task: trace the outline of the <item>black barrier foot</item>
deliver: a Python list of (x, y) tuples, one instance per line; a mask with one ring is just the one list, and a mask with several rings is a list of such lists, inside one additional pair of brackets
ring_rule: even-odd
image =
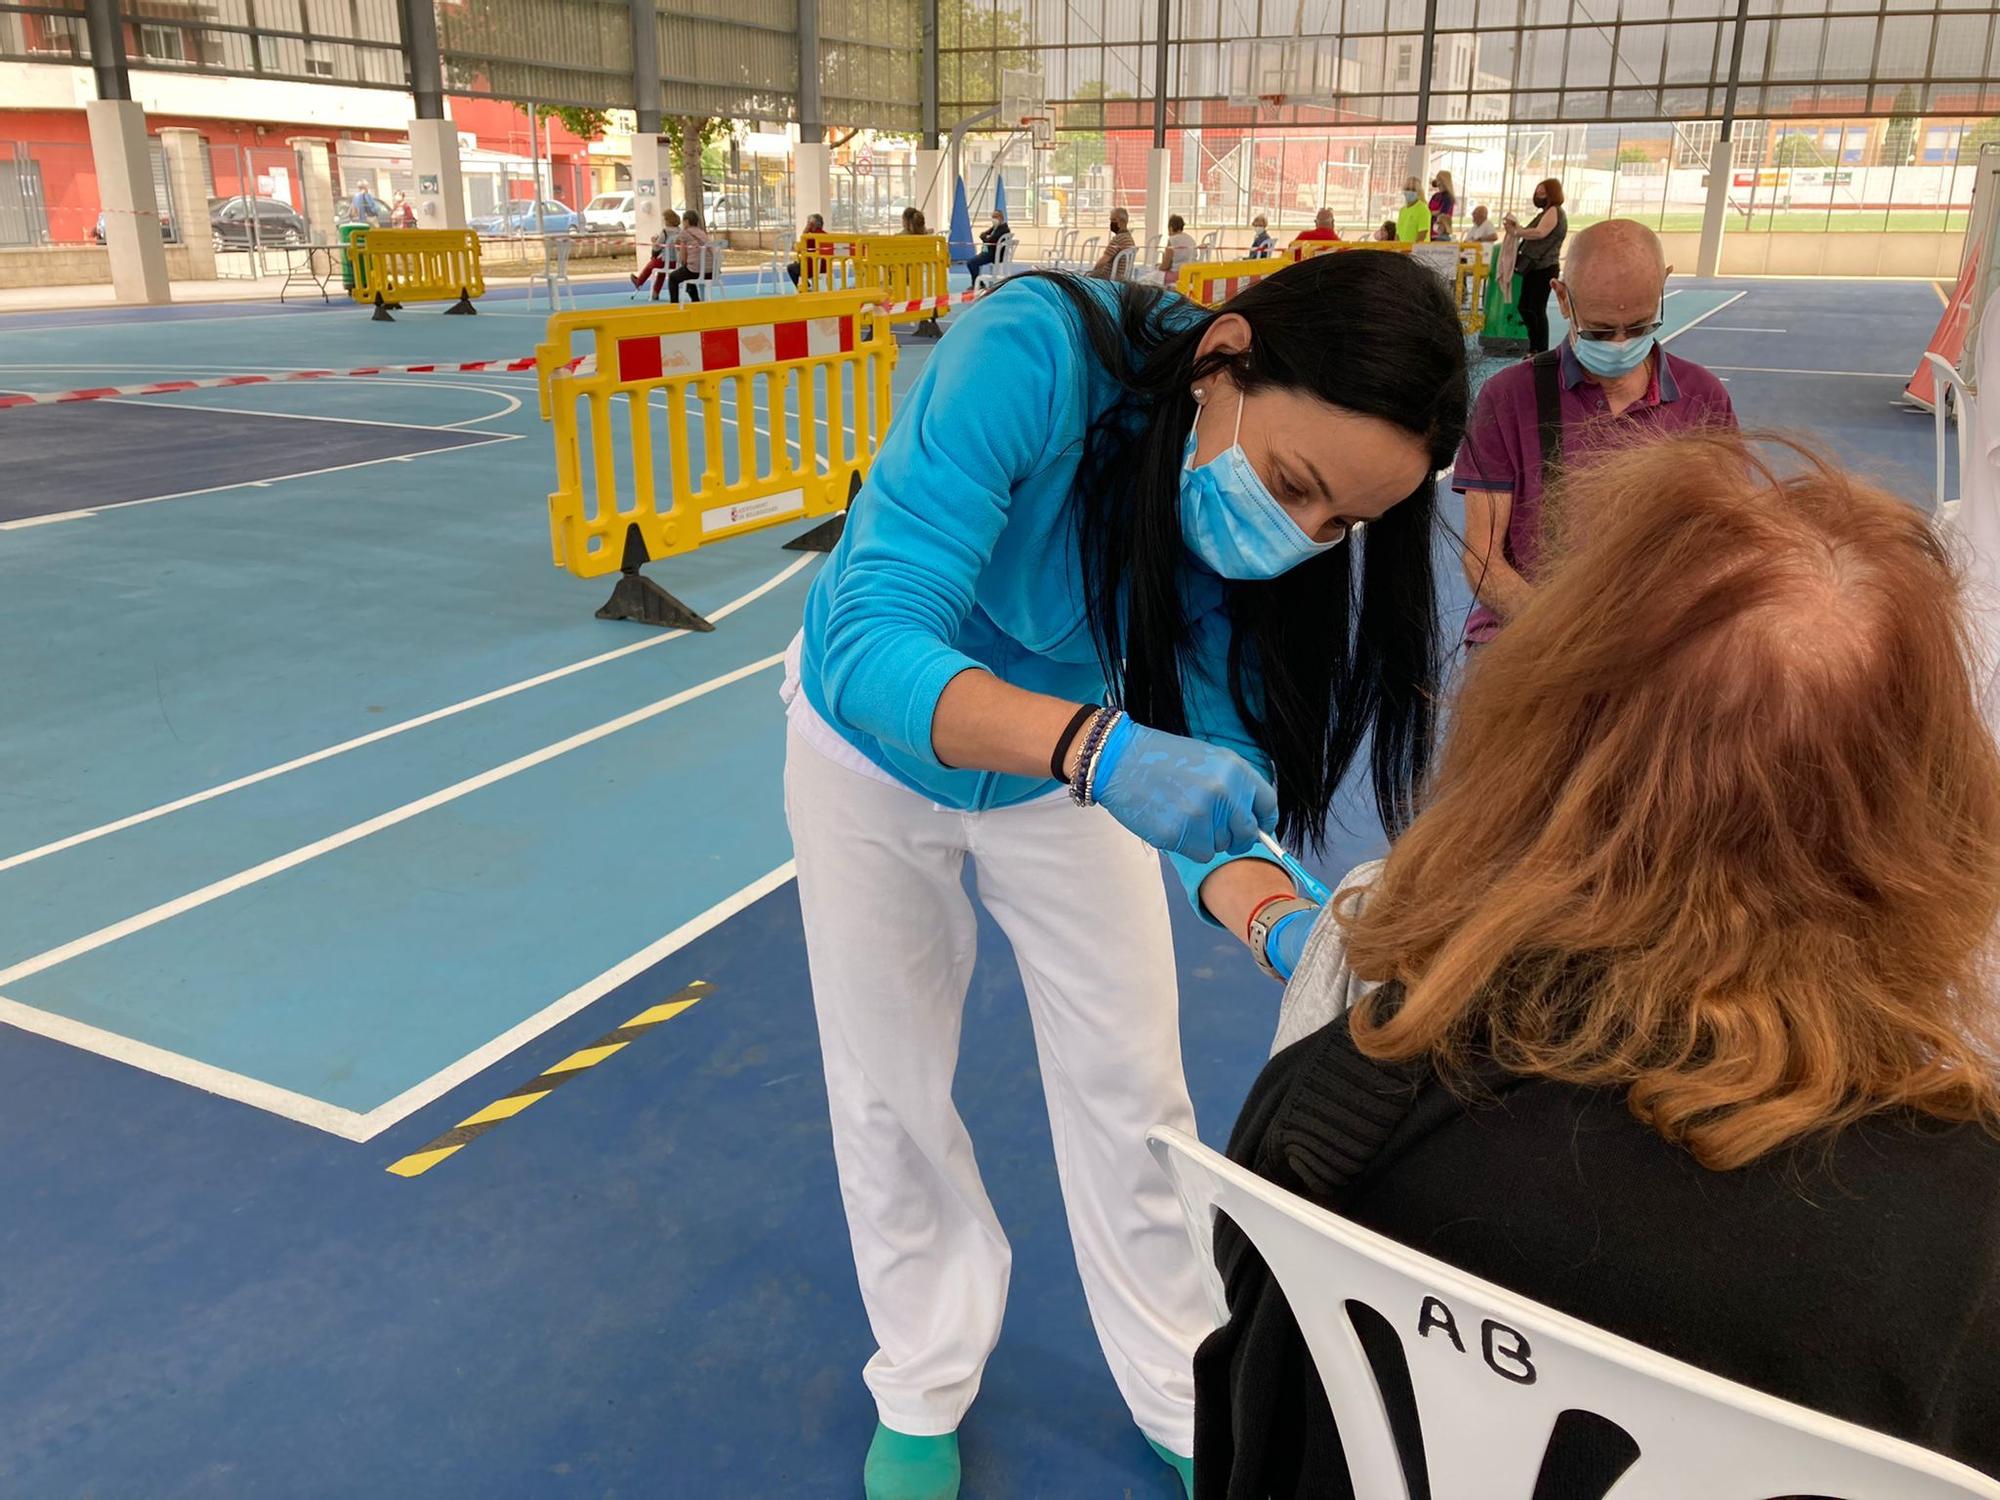
[(642, 573), (640, 569), (650, 559), (637, 525), (628, 525), (621, 564), (621, 576), (610, 597), (596, 612), (596, 618), (633, 621), (641, 624), (700, 632), (713, 632), (714, 625)]
[(941, 338), (943, 330), (937, 319), (933, 318), (919, 323), (914, 330), (915, 336), (919, 338), (932, 339)]
[(846, 517), (844, 513), (837, 514), (806, 532), (784, 543), (783, 550), (830, 553), (843, 535)]
[(462, 288), (460, 300), (445, 310), (446, 315), (477, 315), (477, 310), (473, 305), (467, 291)]
[(851, 473), (846, 510), (783, 544), (783, 549), (806, 552), (831, 552), (843, 534), (845, 523), (863, 483), (860, 473)]
[(371, 321), (384, 322), (395, 322), (382, 298), (378, 295), (375, 301), (375, 309)]

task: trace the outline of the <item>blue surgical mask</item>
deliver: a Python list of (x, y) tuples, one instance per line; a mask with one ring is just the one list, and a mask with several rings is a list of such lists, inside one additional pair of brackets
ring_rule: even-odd
[(1402, 197), (1406, 205), (1413, 204), (1417, 201), (1418, 193), (1414, 190), (1404, 190)]
[(1180, 484), (1179, 507), (1183, 537), (1190, 550), (1221, 577), (1237, 580), (1263, 580), (1277, 577), (1301, 563), (1338, 545), (1341, 538), (1322, 543), (1312, 541), (1268, 490), (1239, 444), (1243, 401), (1239, 395), (1235, 429), (1230, 447), (1206, 464), (1195, 467), (1200, 412), (1187, 440)]
[(1586, 370), (1601, 378), (1614, 378), (1630, 373), (1645, 361), (1655, 346), (1655, 334), (1648, 333), (1640, 337), (1615, 342), (1572, 338), (1572, 346), (1579, 361)]

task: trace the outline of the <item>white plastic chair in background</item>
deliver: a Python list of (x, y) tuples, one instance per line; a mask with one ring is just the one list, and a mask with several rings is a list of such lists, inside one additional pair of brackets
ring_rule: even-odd
[(1196, 261), (1204, 263), (1217, 261), (1220, 255), (1219, 246), (1219, 231), (1211, 231), (1201, 237), (1197, 246)]
[(725, 246), (712, 240), (699, 247), (694, 257), (689, 263), (689, 268), (697, 272), (700, 280), (684, 284), (683, 292), (689, 287), (698, 286), (703, 300), (723, 300), (726, 296), (726, 285), (723, 276)]
[(1115, 282), (1134, 280), (1137, 251), (1135, 247), (1119, 251), (1110, 264), (1108, 279)]
[(1092, 235), (1078, 243), (1073, 240), (1074, 258), (1067, 263), (1065, 268), (1080, 275), (1089, 272), (1094, 266), (1097, 260), (1102, 236)]
[(753, 295), (764, 295), (763, 287), (766, 276), (771, 279), (771, 295), (783, 294), (793, 289), (788, 284), (787, 272), (793, 253), (793, 246), (778, 242), (773, 244), (764, 262), (757, 269)]
[(1410, 1500), (1384, 1397), (1348, 1309), (1358, 1304), (1384, 1320), (1403, 1351), (1420, 1420), (1431, 1494), (1442, 1500), (1530, 1500), (1553, 1439), (1589, 1427), (1598, 1442), (1630, 1450), (1628, 1467), (1602, 1479), (1615, 1500), (1757, 1500), (1786, 1494), (1853, 1500), (2000, 1500), (2000, 1484), (1937, 1454), (1720, 1379), (1480, 1280), (1308, 1203), (1227, 1160), (1183, 1132), (1162, 1128), (1149, 1133), (1149, 1145), (1175, 1185), (1217, 1319), (1227, 1317), (1223, 1289), (1212, 1259), (1214, 1215), (1225, 1213), (1256, 1247), (1288, 1300), (1336, 1414), (1354, 1493), (1370, 1500)]
[[(1950, 362), (1934, 352), (1925, 352), (1924, 359), (1933, 369), (1937, 395), (1933, 403), (1935, 472), (1933, 522), (1943, 530), (1956, 527), (1971, 461), (1972, 435), (1977, 425), (1978, 408), (1971, 389)], [(1956, 408), (1957, 470), (1960, 494), (1947, 497), (1946, 429), (1953, 419), (1951, 408)]]
[(1010, 233), (1002, 237), (995, 248), (995, 258), (974, 281), (974, 290), (982, 285), (993, 286), (1017, 271), (1016, 257), (1018, 245), (1017, 235)]
[(532, 310), (536, 287), (542, 287), (552, 314), (560, 309), (562, 295), (566, 292), (572, 309), (578, 304), (570, 276), (570, 262), (575, 242), (568, 233), (544, 237), (544, 269), (542, 275), (532, 280), (529, 288), (528, 307)]
[(1058, 270), (1069, 269), (1073, 264), (1076, 247), (1080, 231), (1074, 228), (1061, 228), (1046, 248), (1043, 257), (1044, 268)]

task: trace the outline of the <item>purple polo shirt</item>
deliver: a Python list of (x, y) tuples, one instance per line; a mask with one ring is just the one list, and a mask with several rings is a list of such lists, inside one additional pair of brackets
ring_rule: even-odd
[[(1507, 561), (1531, 583), (1537, 578), (1541, 548), (1541, 459), (1533, 370), (1525, 360), (1494, 375), (1482, 386), (1454, 466), (1453, 489), (1510, 492), (1513, 497), (1503, 551)], [(1588, 379), (1568, 340), (1562, 345), (1561, 370), (1564, 465), (1574, 468), (1609, 439), (1629, 438), (1636, 430), (1668, 434), (1706, 425), (1736, 427), (1736, 418), (1725, 386), (1707, 370), (1662, 348), (1655, 352), (1647, 393), (1614, 417), (1602, 389)], [(1483, 604), (1474, 607), (1464, 637), (1473, 644), (1490, 640), (1500, 627), (1499, 618)]]

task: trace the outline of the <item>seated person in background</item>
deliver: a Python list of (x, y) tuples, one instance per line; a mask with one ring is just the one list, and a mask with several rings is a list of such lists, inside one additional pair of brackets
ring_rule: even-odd
[[(808, 215), (802, 235), (820, 235), (825, 233), (825, 226), (823, 216), (817, 213)], [(802, 271), (800, 261), (794, 260), (787, 266), (787, 274), (795, 289), (800, 284)], [(824, 269), (823, 261), (820, 269)]]
[[(1482, 385), (1451, 482), (1466, 498), (1461, 566), (1478, 599), (1464, 634), (1470, 645), (1490, 641), (1531, 596), (1540, 565), (1541, 495), (1558, 467), (1578, 465), (1598, 448), (1644, 434), (1737, 424), (1727, 388), (1704, 367), (1656, 346), (1669, 272), (1657, 234), (1634, 220), (1605, 220), (1580, 231), (1570, 243), (1564, 275), (1556, 284), (1559, 304), (1573, 328), (1560, 348), (1499, 371)], [(1560, 440), (1559, 451), (1543, 454), (1543, 406)]]
[(667, 274), (678, 264), (677, 241), (682, 222), (680, 215), (670, 208), (662, 212), (662, 229), (652, 237), (650, 256), (646, 264), (631, 278), (635, 295), (649, 277), (654, 279), (653, 300), (657, 301)]
[(1374, 242), (1396, 242), (1396, 226), (1394, 220), (1385, 220), (1377, 229), (1371, 237)]
[(1183, 216), (1174, 213), (1168, 219), (1168, 233), (1157, 270), (1157, 281), (1171, 289), (1175, 284), (1180, 267), (1193, 262), (1198, 255), (1198, 246), (1192, 236), (1187, 233)]
[(1135, 249), (1135, 242), (1129, 230), (1129, 216), (1125, 208), (1114, 208), (1110, 214), (1109, 223), (1111, 232), (1097, 260), (1087, 274), (1092, 279), (1110, 279), (1114, 263), (1121, 252)]
[(902, 215), (902, 225), (900, 233), (906, 235), (921, 235), (929, 233), (922, 211), (913, 206), (904, 208)]
[(1469, 241), (1488, 243), (1496, 241), (1499, 237), (1499, 228), (1490, 218), (1486, 204), (1474, 205), (1471, 214), (1470, 224), (1464, 236)]
[[(679, 304), (681, 291), (685, 286), (690, 302), (702, 302), (699, 280), (712, 279), (717, 272), (706, 269), (706, 258), (703, 253), (711, 242), (703, 228), (700, 214), (691, 208), (682, 215), (682, 226), (674, 242), (680, 265), (666, 276), (666, 283), (670, 302)], [(659, 299), (657, 283), (653, 300)]]
[(1334, 217), (1330, 209), (1322, 208), (1316, 212), (1314, 226), (1296, 236), (1293, 243), (1327, 241), (1337, 242), (1340, 238), (1334, 227)]
[[(1280, 1042), (1238, 1121), (1228, 1154), (1275, 1182), (1426, 1254), (1705, 1371), (2000, 1473), (2000, 1026), (1985, 959), (2000, 911), (2000, 755), (1974, 708), (1956, 581), (1920, 511), (1815, 461), (1780, 476), (1733, 432), (1656, 440), (1601, 459), (1564, 483), (1574, 540), (1526, 609), (1468, 671), (1428, 802), (1366, 888), (1347, 887), (1315, 927), (1287, 993)], [(1338, 1434), (1291, 1315), (1257, 1253), (1226, 1223), (1216, 1239), (1232, 1315), (1196, 1356), (1199, 1496), (1345, 1496)]]
[(996, 208), (991, 215), (989, 225), (980, 235), (981, 250), (968, 260), (966, 264), (970, 280), (975, 286), (982, 271), (995, 264), (1002, 244), (1011, 231), (1003, 213)]
[(1271, 257), (1274, 250), (1274, 242), (1269, 230), (1268, 220), (1265, 215), (1259, 214), (1252, 219), (1252, 226), (1254, 231), (1247, 258), (1258, 259)]

